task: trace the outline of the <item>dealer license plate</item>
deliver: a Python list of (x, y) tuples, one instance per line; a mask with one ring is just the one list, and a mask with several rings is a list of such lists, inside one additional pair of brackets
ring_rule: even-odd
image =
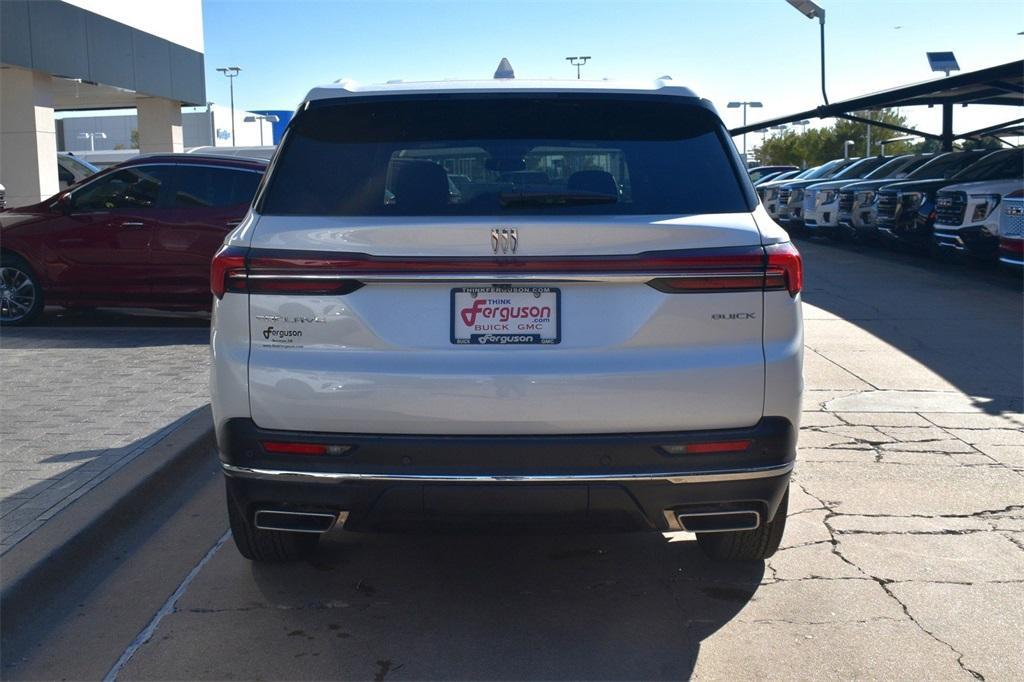
[(558, 344), (560, 340), (560, 289), (547, 287), (514, 286), (502, 287), (487, 286), (451, 289), (451, 343), (460, 345), (481, 344), (493, 345), (526, 344)]

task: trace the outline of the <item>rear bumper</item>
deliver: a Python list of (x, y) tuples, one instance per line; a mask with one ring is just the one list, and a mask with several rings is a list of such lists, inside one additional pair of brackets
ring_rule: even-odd
[[(711, 431), (567, 436), (417, 436), (314, 434), (260, 429), (249, 419), (230, 419), (219, 434), (220, 454), (232, 503), (250, 518), (259, 509), (347, 512), (346, 528), (360, 528), (417, 525), (530, 525), (662, 530), (676, 530), (674, 511), (756, 510), (763, 522), (772, 519), (786, 487), (795, 457), (796, 429), (786, 418), (765, 418), (752, 428)], [(350, 446), (351, 450), (339, 456), (272, 455), (265, 452), (260, 441), (281, 441)], [(671, 455), (660, 448), (665, 445), (745, 440), (751, 441), (743, 452)]]

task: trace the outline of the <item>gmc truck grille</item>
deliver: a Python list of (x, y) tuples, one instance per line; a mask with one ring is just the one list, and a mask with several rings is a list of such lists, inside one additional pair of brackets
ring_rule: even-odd
[(1024, 238), (1024, 200), (1020, 199), (1004, 199), (999, 227), (1000, 236), (1019, 238)]
[(849, 215), (852, 211), (854, 200), (854, 191), (841, 191), (839, 195), (839, 211), (840, 215)]
[(895, 219), (899, 202), (898, 196), (896, 192), (880, 192), (877, 204), (877, 218), (879, 222), (893, 222)]
[(936, 224), (955, 226), (959, 226), (963, 223), (966, 206), (966, 197), (963, 193), (955, 192), (957, 193), (939, 194), (936, 200)]

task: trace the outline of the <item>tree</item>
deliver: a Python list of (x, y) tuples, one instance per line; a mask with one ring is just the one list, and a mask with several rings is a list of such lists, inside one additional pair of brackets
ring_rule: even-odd
[(130, 136), (130, 143), (132, 149), (139, 149), (139, 133), (137, 129), (132, 129)]
[[(842, 119), (837, 119), (831, 126), (824, 128), (812, 128), (799, 134), (791, 130), (781, 135), (766, 139), (757, 152), (760, 162), (764, 164), (790, 164), (806, 167), (814, 166), (844, 156), (844, 143), (848, 140), (852, 141), (849, 152), (851, 156), (865, 156), (867, 144), (868, 124)], [(894, 125), (906, 126), (906, 118), (891, 108), (872, 112), (859, 112), (860, 117)], [(876, 126), (871, 126), (871, 156), (880, 153), (879, 142), (903, 135), (896, 131)], [(886, 154), (893, 155), (908, 153), (913, 148), (909, 142), (898, 142), (885, 146)]]
[(995, 150), (1002, 149), (1003, 145), (996, 139), (992, 137), (984, 137), (979, 140), (965, 140), (962, 145), (962, 150)]

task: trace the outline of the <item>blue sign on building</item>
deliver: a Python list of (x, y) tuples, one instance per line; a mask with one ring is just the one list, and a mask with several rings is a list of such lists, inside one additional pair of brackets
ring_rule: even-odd
[(287, 126), (295, 112), (288, 110), (252, 110), (253, 113), (263, 115), (276, 115), (279, 119), (278, 123), (272, 123), (273, 139), (273, 145), (279, 144), (282, 137)]

